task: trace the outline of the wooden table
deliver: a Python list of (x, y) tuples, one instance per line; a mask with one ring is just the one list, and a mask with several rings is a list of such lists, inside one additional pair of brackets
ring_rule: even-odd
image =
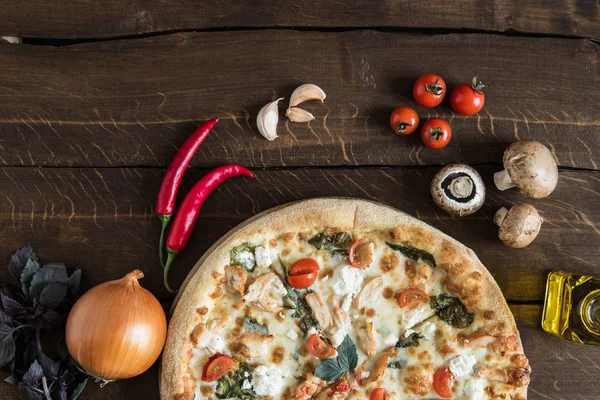
[[(2, 5), (0, 34), (22, 36), (26, 44), (0, 44), (0, 258), (4, 259), (29, 240), (45, 262), (59, 260), (83, 269), (84, 290), (139, 267), (147, 274), (142, 283), (169, 307), (172, 297), (164, 290), (156, 254), (160, 223), (153, 213), (156, 192), (166, 167), (177, 148), (201, 121), (217, 116), (222, 120), (197, 153), (183, 185), (183, 193), (212, 167), (233, 161), (254, 170), (257, 180), (233, 179), (218, 189), (206, 203), (191, 243), (172, 273), (172, 284), (179, 284), (205, 250), (232, 227), (260, 211), (294, 200), (318, 196), (352, 196), (385, 202), (419, 218), (473, 248), (498, 281), (516, 317), (533, 370), (530, 392), (531, 399), (600, 399), (600, 348), (574, 344), (542, 332), (540, 322), (546, 275), (553, 268), (600, 275), (600, 8), (594, 0), (501, 1), (451, 0), (440, 2), (390, 0), (200, 1), (79, 1), (75, 3), (30, 0)], [(396, 137), (386, 123), (391, 111), (399, 105), (415, 106), (411, 94), (413, 80), (426, 71), (442, 74), (451, 88), (478, 73), (487, 85), (485, 109), (474, 117), (455, 115), (446, 103), (434, 109), (416, 108), (423, 120), (435, 116), (450, 120), (454, 133), (453, 142), (441, 152), (422, 147), (417, 136)], [(502, 153), (508, 144), (519, 139), (536, 139), (549, 147), (561, 167), (558, 188), (548, 199), (531, 200), (514, 191), (500, 192), (492, 184), (492, 174), (501, 168)], [(461, 220), (452, 218), (434, 206), (429, 194), (429, 182), (441, 165), (459, 162), (472, 164), (483, 175), (489, 193), (482, 211)], [(308, 125), (279, 120), (279, 139), (269, 143), (258, 134), (254, 117), (265, 102), (291, 93), (301, 83), (318, 83), (328, 94), (325, 104), (307, 104), (317, 119)], [(525, 201), (536, 205), (546, 221), (537, 240), (525, 250), (511, 250), (500, 244), (492, 218), (497, 208)], [(156, 366), (142, 376), (100, 388), (91, 383), (83, 394), (84, 399), (158, 399)], [(24, 398), (24, 392), (0, 382), (0, 399)], [(0, 267), (0, 282), (11, 281), (6, 269)]]

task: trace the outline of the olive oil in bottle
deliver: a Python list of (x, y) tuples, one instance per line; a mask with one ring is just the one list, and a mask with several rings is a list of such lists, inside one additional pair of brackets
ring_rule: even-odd
[(563, 271), (553, 271), (548, 276), (545, 301), (542, 320), (542, 328), (546, 331), (577, 343), (600, 345), (600, 277), (596, 277), (576, 274)]

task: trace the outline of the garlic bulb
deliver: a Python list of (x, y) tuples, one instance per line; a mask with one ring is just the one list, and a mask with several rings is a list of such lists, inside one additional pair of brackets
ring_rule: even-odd
[(290, 101), (289, 107), (294, 107), (304, 102), (311, 100), (318, 100), (322, 102), (325, 100), (326, 96), (325, 92), (321, 88), (316, 85), (312, 84), (303, 84), (294, 90), (291, 96)]
[(286, 115), (291, 121), (296, 122), (309, 122), (315, 119), (315, 117), (309, 112), (303, 109), (296, 107), (291, 107), (286, 110)]
[(271, 141), (278, 137), (276, 130), (279, 118), (278, 102), (284, 99), (280, 98), (276, 100), (265, 105), (259, 112), (257, 116), (257, 127), (262, 136)]

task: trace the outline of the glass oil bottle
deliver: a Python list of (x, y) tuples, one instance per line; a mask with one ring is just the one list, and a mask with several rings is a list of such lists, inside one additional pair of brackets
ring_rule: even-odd
[(548, 276), (542, 322), (542, 328), (546, 331), (577, 343), (600, 345), (600, 277), (575, 274), (563, 271), (553, 271)]

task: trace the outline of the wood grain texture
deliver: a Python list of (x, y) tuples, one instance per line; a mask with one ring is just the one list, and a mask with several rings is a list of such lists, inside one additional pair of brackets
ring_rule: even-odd
[[(511, 305), (523, 341), (525, 352), (530, 360), (532, 371), (532, 379), (529, 388), (529, 400), (544, 399), (558, 400), (571, 399), (597, 400), (600, 383), (597, 378), (599, 371), (598, 360), (600, 356), (600, 347), (579, 345), (545, 333), (540, 327), (541, 305)], [(102, 388), (90, 381), (81, 398), (85, 400), (127, 400), (132, 398), (132, 394), (145, 400), (158, 400), (158, 369), (156, 364), (149, 371), (138, 377), (113, 383)], [(17, 388), (0, 380), (0, 397), (4, 399), (26, 399), (25, 393)], [(0, 379), (6, 377), (0, 372)]]
[(0, 26), (0, 34), (12, 34), (25, 37), (58, 38), (101, 38), (179, 30), (220, 29), (234, 27), (390, 27), (464, 29), (593, 37), (600, 37), (600, 11), (594, 1), (560, 0), (507, 1), (499, 0), (459, 0), (435, 1), (385, 0), (371, 1), (365, 0), (317, 1), (301, 0), (260, 1), (244, 0), (225, 5), (215, 0), (186, 2), (158, 0), (143, 1), (129, 0), (106, 2), (83, 0), (74, 3), (33, 0), (25, 2), (17, 2), (3, 9), (3, 22)]
[[(539, 237), (527, 249), (515, 250), (504, 247), (497, 238), (497, 229), (492, 222), (493, 214), (501, 207), (527, 200), (516, 191), (498, 192), (492, 185), (492, 176), (497, 167), (478, 167), (488, 188), (487, 200), (481, 211), (461, 220), (451, 218), (434, 205), (429, 194), (429, 182), (439, 168), (399, 168), (255, 170), (256, 180), (237, 178), (227, 182), (212, 195), (204, 206), (196, 229), (188, 248), (174, 265), (170, 281), (176, 288), (206, 249), (230, 229), (249, 217), (274, 206), (296, 200), (324, 195), (358, 197), (387, 203), (416, 217), (450, 235), (473, 249), (495, 277), (508, 300), (542, 302), (547, 271), (558, 268), (585, 273), (596, 273), (598, 266), (599, 252), (597, 244), (600, 233), (600, 211), (597, 206), (600, 193), (600, 172), (561, 171), (558, 187), (550, 198), (540, 200), (526, 199), (538, 208), (545, 221)], [(121, 277), (134, 268), (142, 269), (147, 277), (141, 283), (160, 298), (170, 297), (163, 287), (157, 257), (159, 222), (153, 213), (153, 206), (163, 170), (151, 168), (111, 168), (99, 169), (77, 168), (15, 168), (0, 168), (0, 230), (6, 233), (0, 244), (0, 259), (7, 259), (14, 250), (30, 240), (45, 262), (64, 261), (70, 266), (83, 268), (83, 288)], [(185, 179), (180, 193), (184, 193), (206, 170), (192, 170)], [(0, 283), (11, 279), (5, 269), (0, 268)]]
[[(600, 164), (600, 46), (586, 39), (524, 38), (477, 34), (419, 35), (365, 31), (322, 33), (276, 30), (262, 31), (177, 34), (133, 40), (100, 42), (63, 47), (0, 44), (0, 165), (49, 166), (166, 166), (177, 148), (201, 121), (214, 117), (222, 119), (192, 162), (196, 166), (211, 166), (232, 161), (255, 167), (361, 165), (436, 165), (460, 161), (470, 163), (500, 162), (505, 146), (518, 139), (536, 139), (548, 145), (561, 166), (596, 169)], [(454, 115), (447, 103), (434, 109), (416, 108), (422, 119), (437, 116), (450, 120), (453, 130), (453, 141), (443, 152), (423, 149), (416, 134), (409, 137), (395, 136), (388, 126), (389, 113), (398, 105), (413, 105), (412, 86), (417, 76), (431, 70), (442, 74), (451, 88), (478, 72), (487, 85), (485, 106), (479, 115), (468, 117)], [(269, 143), (260, 136), (255, 126), (255, 115), (264, 104), (279, 96), (288, 97), (297, 85), (308, 82), (318, 83), (329, 94), (324, 104), (305, 104), (318, 118), (310, 124), (287, 123), (282, 113), (278, 130), (281, 138)]]

